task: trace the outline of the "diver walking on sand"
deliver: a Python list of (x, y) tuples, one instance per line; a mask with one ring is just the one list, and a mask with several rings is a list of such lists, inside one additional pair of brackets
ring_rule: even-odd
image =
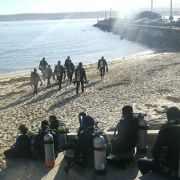
[(61, 64), (61, 61), (58, 61), (58, 63), (55, 67), (54, 72), (54, 77), (56, 75), (58, 82), (59, 86), (59, 90), (63, 89), (62, 88), (62, 84), (63, 74), (65, 77), (65, 72), (64, 68)]
[(50, 80), (52, 76), (54, 78), (53, 72), (51, 67), (49, 64), (46, 69), (46, 75), (47, 83), (47, 87), (51, 86), (50, 85)]
[(99, 69), (101, 78), (102, 80), (105, 74), (105, 71), (108, 72), (108, 66), (106, 60), (107, 59), (104, 59), (103, 55), (100, 60), (99, 58), (98, 65), (97, 69)]
[(76, 83), (76, 95), (78, 95), (79, 87), (81, 83), (82, 94), (84, 91), (84, 83), (87, 83), (86, 73), (84, 68), (82, 67), (82, 63), (81, 61), (75, 71), (75, 82), (73, 83)]
[(43, 79), (45, 82), (46, 76), (46, 69), (48, 65), (47, 60), (46, 62), (45, 58), (44, 56), (40, 62), (39, 66), (39, 70), (41, 70)]
[(33, 95), (35, 95), (36, 94), (37, 96), (37, 91), (39, 80), (41, 83), (40, 85), (42, 85), (42, 83), (41, 79), (38, 73), (37, 74), (37, 70), (35, 67), (33, 72), (31, 72), (30, 81), (31, 86), (35, 87), (34, 88)]
[(69, 59), (69, 63), (67, 65), (67, 70), (66, 68), (67, 72), (67, 76), (70, 81), (70, 85), (72, 83), (72, 79), (75, 67), (74, 66), (73, 62), (70, 60)]
[(70, 57), (69, 55), (65, 61), (65, 62), (64, 66), (67, 70), (69, 62), (71, 61)]

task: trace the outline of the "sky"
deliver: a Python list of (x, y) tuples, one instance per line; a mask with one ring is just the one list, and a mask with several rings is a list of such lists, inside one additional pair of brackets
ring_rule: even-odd
[[(148, 8), (150, 9), (151, 4), (151, 0), (0, 0), (0, 14), (2, 15), (9, 14), (30, 13), (44, 13), (65, 12), (95, 11), (108, 10), (111, 8), (115, 10), (119, 10), (124, 12), (140, 8)], [(154, 8), (165, 7), (169, 8), (170, 4), (170, 0), (153, 0)], [(180, 8), (180, 0), (172, 0), (173, 2), (173, 7), (175, 7)]]

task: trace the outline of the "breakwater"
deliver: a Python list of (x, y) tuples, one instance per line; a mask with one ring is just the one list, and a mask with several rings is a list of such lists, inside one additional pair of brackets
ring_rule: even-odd
[(105, 31), (112, 32), (115, 34), (119, 35), (120, 39), (124, 39), (124, 38), (129, 40), (139, 42), (144, 44), (152, 48), (158, 48), (171, 50), (175, 50), (180, 49), (180, 28), (168, 26), (169, 27), (152, 26), (136, 24), (134, 24), (130, 22), (124, 22), (120, 21), (117, 19), (108, 19), (106, 20), (100, 21), (96, 24), (93, 26), (100, 28), (100, 29)]

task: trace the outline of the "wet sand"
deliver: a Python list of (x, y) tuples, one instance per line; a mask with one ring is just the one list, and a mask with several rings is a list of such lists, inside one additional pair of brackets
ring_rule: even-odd
[(17, 129), (20, 123), (24, 123), (31, 127), (32, 131), (37, 132), (41, 121), (45, 119), (50, 115), (55, 115), (65, 123), (71, 132), (76, 132), (78, 125), (78, 114), (83, 111), (92, 116), (99, 122), (99, 126), (103, 129), (115, 127), (120, 118), (122, 107), (127, 104), (133, 104), (136, 112), (140, 112), (145, 113), (151, 129), (158, 129), (166, 120), (164, 113), (168, 106), (175, 105), (180, 107), (180, 53), (163, 53), (159, 54), (143, 55), (125, 58), (119, 58), (119, 61), (109, 61), (109, 71), (105, 76), (103, 81), (101, 81), (97, 68), (97, 64), (92, 64), (85, 66), (89, 82), (86, 86), (84, 93), (76, 96), (74, 84), (70, 85), (67, 78), (63, 84), (63, 89), (60, 91), (53, 80), (51, 88), (46, 88), (46, 82), (39, 88), (39, 92), (37, 96), (32, 96), (32, 88), (30, 85), (29, 80), (30, 72), (17, 73), (9, 75), (1, 75), (0, 78), (0, 134), (0, 167), (3, 167), (4, 162), (3, 157), (3, 151), (8, 148), (4, 146), (13, 145), (17, 136)]

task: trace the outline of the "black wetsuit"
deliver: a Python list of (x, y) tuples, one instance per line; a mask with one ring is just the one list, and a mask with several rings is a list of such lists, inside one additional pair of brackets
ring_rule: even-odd
[(86, 76), (85, 69), (81, 67), (78, 67), (75, 71), (75, 75), (76, 89), (76, 93), (78, 96), (79, 87), (81, 83), (81, 87), (83, 93), (84, 91), (84, 81), (85, 83), (87, 81)]
[(132, 115), (129, 115), (122, 119), (121, 119), (116, 128), (116, 131), (113, 137), (112, 144), (112, 152), (121, 153), (119, 154), (124, 153), (133, 152), (137, 143), (138, 124), (138, 122), (136, 118)]
[(77, 142), (74, 149), (75, 162), (82, 163), (83, 163), (84, 166), (92, 166), (94, 161), (94, 148), (93, 144), (94, 134), (94, 127), (88, 127), (79, 134)]
[(74, 64), (71, 62), (70, 61), (67, 65), (67, 74), (69, 81), (70, 79), (70, 85), (72, 82), (72, 78), (74, 71)]
[(46, 70), (46, 74), (47, 82), (47, 87), (50, 86), (50, 80), (53, 75), (52, 68), (48, 67)]
[(56, 75), (58, 81), (59, 87), (59, 91), (62, 87), (62, 83), (63, 75), (65, 75), (65, 71), (63, 66), (61, 65), (56, 65), (54, 71), (54, 77)]
[(140, 170), (142, 174), (146, 174), (152, 172), (160, 173), (172, 176), (177, 177), (178, 171), (179, 152), (180, 126), (180, 122), (170, 122), (172, 123), (167, 123), (163, 125), (159, 132), (153, 148), (152, 153), (153, 159), (141, 159), (138, 161), (138, 165)]
[(45, 80), (46, 76), (45, 78), (46, 74), (46, 69), (48, 65), (47, 61), (45, 60), (41, 60), (39, 65), (39, 69), (42, 71), (42, 75), (45, 82)]
[(104, 58), (100, 58), (102, 59), (99, 59), (98, 64), (98, 69), (100, 70), (100, 74), (102, 78), (105, 74), (105, 70), (108, 70), (108, 68), (106, 60)]
[(6, 158), (30, 158), (30, 139), (28, 135), (29, 134), (21, 134), (23, 135), (19, 135), (16, 140), (16, 142), (10, 149), (5, 151), (4, 154)]

